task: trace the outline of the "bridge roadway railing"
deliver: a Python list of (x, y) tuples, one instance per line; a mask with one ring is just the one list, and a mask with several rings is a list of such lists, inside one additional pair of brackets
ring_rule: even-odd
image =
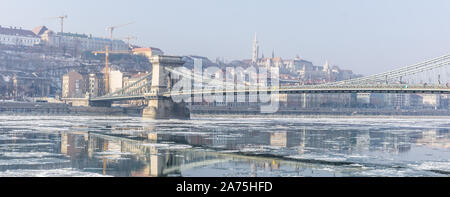
[[(227, 90), (223, 88), (213, 89), (215, 88), (204, 89), (199, 91), (195, 90), (189, 91), (173, 91), (163, 94), (164, 97), (168, 97), (182, 95), (194, 95), (217, 94), (249, 94), (253, 93), (257, 94), (264, 93), (294, 94), (307, 93), (407, 93), (440, 94), (450, 94), (450, 87), (446, 85), (409, 85), (397, 84), (395, 85), (363, 85), (327, 86), (314, 85), (304, 86), (278, 86), (259, 88), (252, 89), (248, 88), (242, 89)], [(145, 92), (137, 94), (130, 95), (132, 94), (117, 95), (106, 97), (102, 97), (90, 99), (94, 101), (111, 100), (119, 101), (120, 100), (138, 100), (151, 98), (151, 95)]]

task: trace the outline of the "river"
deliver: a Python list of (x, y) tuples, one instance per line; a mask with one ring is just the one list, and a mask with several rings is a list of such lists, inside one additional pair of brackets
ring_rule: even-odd
[(0, 116), (0, 177), (74, 177), (96, 176), (139, 177), (311, 177), (360, 177), (385, 176), (389, 177), (450, 176), (450, 118), (444, 118), (306, 118), (199, 118), (191, 120), (147, 120), (137, 117), (31, 116)]

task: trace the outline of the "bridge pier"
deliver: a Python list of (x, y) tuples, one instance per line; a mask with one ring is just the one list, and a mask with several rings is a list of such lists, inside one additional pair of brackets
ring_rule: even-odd
[(143, 117), (150, 119), (190, 119), (190, 114), (189, 110), (184, 102), (180, 103), (177, 103), (172, 100), (172, 98), (163, 96), (163, 94), (169, 92), (175, 81), (171, 78), (171, 74), (165, 68), (169, 68), (173, 69), (177, 67), (183, 66), (184, 62), (181, 57), (175, 56), (155, 56), (150, 59), (153, 68), (152, 75), (152, 84), (148, 105), (143, 111)]
[(189, 119), (190, 117), (190, 113), (188, 108), (187, 108), (185, 103), (177, 103), (173, 101), (170, 97), (165, 97), (167, 98), (150, 99), (149, 102), (148, 106), (143, 110), (143, 117), (149, 119)]

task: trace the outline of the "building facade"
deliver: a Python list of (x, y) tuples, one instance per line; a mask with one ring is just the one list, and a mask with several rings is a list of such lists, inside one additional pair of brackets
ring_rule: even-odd
[(29, 47), (33, 46), (38, 45), (41, 43), (41, 39), (37, 36), (31, 31), (29, 30), (25, 30), (21, 28), (11, 27), (7, 28), (0, 26), (0, 44), (6, 45), (25, 46), (29, 46)]
[(92, 97), (96, 97), (105, 95), (105, 85), (104, 74), (100, 73), (91, 73), (90, 75), (89, 73), (89, 78), (88, 91), (90, 96)]
[(121, 71), (117, 70), (111, 70), (109, 74), (109, 89), (110, 87), (109, 93), (112, 93), (117, 91), (123, 88), (123, 73)]
[(72, 33), (62, 33), (60, 32), (56, 33), (48, 29), (44, 26), (35, 28), (36, 29), (32, 31), (41, 39), (43, 44), (47, 46), (76, 50), (83, 51), (91, 51), (104, 50), (106, 46), (110, 46), (110, 50), (116, 50), (114, 51), (123, 50), (129, 50), (129, 45), (122, 40), (113, 40), (105, 38), (95, 37), (91, 35)]
[(50, 94), (51, 86), (50, 81), (46, 78), (41, 77), (37, 76), (24, 76), (16, 75), (12, 78), (13, 86), (13, 95), (16, 99), (21, 100), (21, 98), (30, 97), (48, 97)]
[(63, 76), (62, 83), (62, 98), (85, 98), (86, 96), (95, 97), (101, 96), (105, 95), (105, 82), (103, 73), (80, 73), (75, 71), (71, 71)]
[(70, 72), (63, 76), (62, 85), (62, 98), (84, 98), (86, 95), (86, 84), (83, 76), (79, 73), (75, 71), (70, 71)]
[(271, 57), (264, 57), (264, 53), (260, 58), (259, 50), (260, 46), (255, 34), (255, 39), (253, 45), (252, 56), (252, 60), (244, 60), (245, 63), (246, 61), (249, 65), (268, 68), (273, 67), (279, 68), (280, 74), (284, 74), (289, 75), (297, 79), (299, 83), (306, 84), (319, 84), (323, 83), (339, 81), (359, 77), (359, 75), (354, 75), (352, 71), (346, 70), (341, 70), (338, 66), (329, 64), (327, 60), (324, 66), (316, 66), (311, 62), (304, 60), (297, 56), (293, 59), (284, 59), (275, 56), (274, 50)]

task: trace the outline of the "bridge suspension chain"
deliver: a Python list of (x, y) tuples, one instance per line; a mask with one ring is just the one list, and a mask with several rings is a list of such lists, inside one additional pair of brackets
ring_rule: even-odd
[(397, 69), (390, 71), (369, 76), (353, 79), (342, 81), (332, 83), (322, 84), (327, 86), (340, 85), (357, 84), (371, 82), (379, 82), (386, 81), (404, 76), (415, 74), (426, 71), (446, 66), (450, 64), (450, 54), (422, 62)]
[[(170, 96), (170, 94), (196, 94), (213, 93), (213, 88), (215, 93), (235, 92), (252, 92), (277, 91), (286, 93), (293, 92), (353, 92), (357, 91), (376, 92), (382, 91), (389, 92), (400, 92), (404, 91), (415, 92), (448, 92), (449, 84), (442, 86), (443, 82), (449, 79), (450, 73), (446, 66), (450, 65), (450, 54), (401, 68), (386, 72), (365, 77), (331, 83), (316, 85), (286, 86), (258, 87), (258, 82), (255, 84), (245, 81), (241, 89), (237, 88), (235, 82), (229, 82), (224, 80), (227, 76), (219, 79), (215, 78), (205, 77), (201, 74), (191, 72), (191, 70), (181, 70), (165, 67), (166, 70), (174, 74), (184, 77), (191, 80), (195, 83), (202, 83), (202, 88), (200, 91), (196, 92), (172, 92), (162, 93)], [(129, 97), (135, 97), (144, 98), (145, 93), (150, 92), (151, 85), (151, 81), (143, 82), (153, 74), (150, 72), (135, 82), (119, 90), (105, 96), (93, 98), (99, 100), (110, 100), (125, 99)], [(419, 81), (422, 83), (424, 78), (431, 83), (431, 81), (437, 81), (440, 86), (427, 85), (409, 84), (410, 81)], [(432, 76), (436, 76), (436, 70), (439, 75), (437, 80), (433, 80)], [(228, 87), (233, 87), (233, 90), (224, 90)], [(409, 83), (406, 85), (400, 85), (405, 81)], [(398, 81), (392, 84), (387, 83), (398, 80)], [(381, 83), (386, 81), (387, 84)], [(204, 87), (203, 84), (208, 84)]]
[(177, 74), (181, 76), (185, 77), (194, 81), (194, 83), (198, 82), (205, 83), (211, 85), (215, 85), (215, 88), (219, 87), (220, 88), (224, 88), (228, 85), (230, 85), (234, 87), (235, 84), (233, 83), (223, 81), (216, 79), (206, 78), (206, 79), (201, 75), (194, 73), (186, 73), (169, 68), (166, 67), (165, 69), (170, 72), (173, 73)]
[(142, 89), (142, 88), (146, 88), (147, 89), (144, 93), (148, 92), (150, 87), (150, 85), (148, 85), (152, 83), (141, 83), (144, 81), (149, 78), (152, 74), (152, 72), (150, 72), (137, 80), (137, 81), (121, 89), (109, 94), (105, 95), (99, 98), (105, 98), (118, 96), (133, 95), (140, 94)]

